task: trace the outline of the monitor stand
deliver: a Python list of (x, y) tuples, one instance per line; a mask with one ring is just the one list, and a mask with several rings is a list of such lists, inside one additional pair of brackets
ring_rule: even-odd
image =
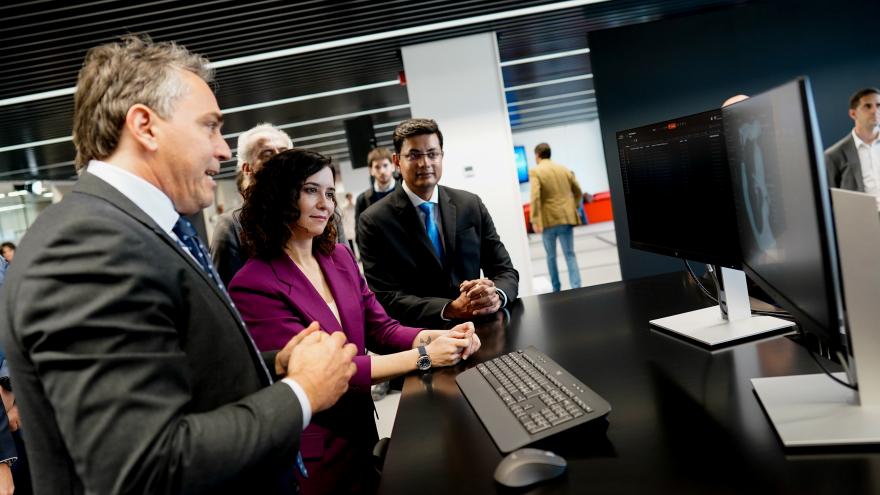
[[(831, 189), (838, 250), (849, 333), (850, 371), (854, 373), (859, 388), (857, 392), (836, 383), (823, 374), (751, 379), (754, 390), (785, 447), (806, 447), (872, 444), (880, 443), (880, 333), (876, 329), (880, 316), (880, 307), (875, 299), (880, 291), (880, 259), (877, 248), (880, 244), (880, 224), (875, 197), (867, 194)], [(847, 380), (843, 373), (837, 373), (838, 378)]]
[(671, 316), (650, 321), (650, 324), (682, 337), (710, 347), (730, 344), (738, 341), (781, 331), (793, 326), (792, 322), (769, 316), (752, 316), (745, 275), (742, 271), (721, 267), (718, 298), (720, 305)]

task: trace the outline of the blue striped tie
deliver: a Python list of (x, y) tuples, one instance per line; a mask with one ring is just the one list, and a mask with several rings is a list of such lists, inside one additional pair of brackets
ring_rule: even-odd
[(425, 214), (425, 225), (427, 234), (435, 252), (442, 265), (443, 259), (443, 249), (437, 224), (434, 215), (434, 203), (428, 202), (424, 202), (419, 205), (419, 209)]
[[(199, 238), (192, 224), (186, 218), (181, 216), (176, 223), (172, 230), (178, 238), (178, 241), (181, 246), (189, 251), (200, 266), (208, 275), (226, 297), (229, 303), (234, 307), (225, 287), (214, 268), (207, 250)], [(303, 478), (308, 478), (308, 474), (301, 455), (298, 451), (296, 459), (296, 464), (299, 471)], [(269, 369), (264, 368), (267, 374)]]

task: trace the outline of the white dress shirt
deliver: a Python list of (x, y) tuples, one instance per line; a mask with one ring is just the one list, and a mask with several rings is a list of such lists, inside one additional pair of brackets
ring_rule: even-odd
[[(142, 178), (126, 170), (108, 163), (92, 159), (87, 166), (87, 172), (101, 179), (117, 190), (133, 203), (159, 225), (161, 229), (174, 239), (179, 240), (172, 230), (180, 216), (176, 211), (170, 198), (154, 185)], [(312, 409), (307, 395), (304, 390), (294, 379), (285, 378), (281, 380), (288, 385), (297, 397), (303, 410), (303, 430), (310, 423)]]

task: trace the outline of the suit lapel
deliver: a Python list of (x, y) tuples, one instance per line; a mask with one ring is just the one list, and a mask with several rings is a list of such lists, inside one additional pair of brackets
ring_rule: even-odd
[[(304, 273), (287, 255), (273, 259), (271, 263), (277, 277), (289, 287), (288, 298), (305, 317), (309, 321), (318, 321), (324, 331), (331, 333), (337, 331), (344, 331), (344, 327), (332, 312), (329, 306)], [(317, 259), (340, 314), (340, 320), (347, 323), (350, 319), (350, 315), (343, 315), (344, 302), (353, 296), (345, 291), (345, 286), (332, 259), (318, 254)]]
[(865, 187), (860, 160), (853, 136), (850, 135), (847, 145), (844, 149), (847, 166), (851, 169), (859, 191), (865, 192)]
[(447, 260), (452, 260), (456, 251), (456, 223), (457, 219), (456, 208), (454, 204), (445, 189), (440, 186), (436, 186), (439, 188), (438, 197), (438, 202), (440, 206), (440, 216), (442, 220), (443, 226), (445, 245), (445, 252)]
[[(358, 327), (358, 322), (364, 320), (360, 303), (361, 297), (353, 284), (347, 283), (347, 276), (348, 272), (344, 266), (335, 262), (332, 257), (319, 254), (316, 257), (335, 302), (339, 313), (339, 322), (333, 316), (333, 321), (336, 325), (336, 329), (346, 334), (349, 341), (354, 343), (360, 348), (364, 347), (363, 334), (355, 331)], [(337, 249), (345, 249), (338, 246)]]
[(433, 260), (437, 268), (442, 270), (442, 264), (438, 258), (428, 237), (425, 225), (403, 188), (404, 187), (396, 187), (391, 197), (395, 210), (396, 215), (407, 234), (413, 237), (426, 258)]
[(96, 197), (110, 203), (152, 231), (195, 271), (222, 302), (236, 322), (238, 328), (248, 345), (251, 356), (255, 362), (255, 366), (265, 372), (260, 374), (266, 379), (268, 384), (272, 384), (272, 378), (247, 329), (237, 311), (232, 305), (227, 295), (223, 293), (217, 285), (195, 260), (148, 215), (118, 190), (99, 178), (89, 173), (84, 173), (78, 180), (73, 191)]
[(101, 198), (109, 202), (154, 232), (194, 269), (216, 295), (229, 305), (227, 296), (223, 293), (213, 280), (192, 257), (189, 253), (185, 250), (148, 215), (120, 192), (99, 178), (89, 173), (84, 173), (78, 181), (75, 191)]

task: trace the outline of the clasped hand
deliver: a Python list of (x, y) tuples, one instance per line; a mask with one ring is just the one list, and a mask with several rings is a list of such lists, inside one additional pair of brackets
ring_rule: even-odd
[(452, 318), (461, 319), (491, 314), (499, 310), (501, 306), (501, 298), (493, 281), (485, 278), (465, 281), (460, 284), (460, 293), (459, 297), (450, 303), (447, 308), (447, 316)]
[(426, 346), (426, 350), (431, 360), (433, 366), (437, 367), (454, 365), (464, 359), (465, 360), (478, 351), (482, 343), (475, 332), (473, 323), (467, 322), (458, 325), (447, 331), (441, 333)]

